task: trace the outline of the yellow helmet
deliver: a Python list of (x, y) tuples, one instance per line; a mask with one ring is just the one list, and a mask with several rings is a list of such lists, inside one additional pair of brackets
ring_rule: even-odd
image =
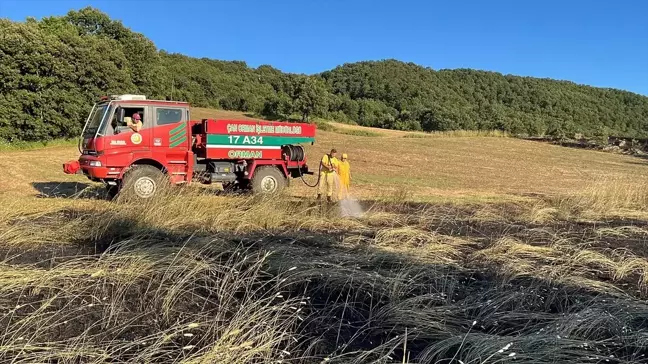
[(348, 157), (346, 153), (343, 153), (342, 156), (343, 159), (347, 159)]

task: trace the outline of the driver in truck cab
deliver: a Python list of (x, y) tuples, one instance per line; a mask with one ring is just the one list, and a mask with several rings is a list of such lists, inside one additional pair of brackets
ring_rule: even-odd
[(142, 122), (141, 117), (139, 113), (134, 113), (132, 117), (124, 117), (124, 121), (128, 127), (134, 131), (134, 132), (138, 132), (141, 130), (142, 126)]
[(321, 160), (320, 164), (321, 172), (320, 171), (319, 189), (317, 199), (320, 200), (322, 193), (326, 192), (327, 196), (327, 201), (331, 202), (332, 197), (335, 183), (335, 173), (337, 173), (338, 169), (339, 162), (336, 157), (337, 149), (332, 149), (329, 153), (324, 155)]
[(141, 131), (142, 127), (142, 118), (138, 112), (136, 112), (133, 116), (132, 120), (129, 120), (131, 118), (123, 118), (126, 119), (126, 125), (130, 128), (135, 132)]

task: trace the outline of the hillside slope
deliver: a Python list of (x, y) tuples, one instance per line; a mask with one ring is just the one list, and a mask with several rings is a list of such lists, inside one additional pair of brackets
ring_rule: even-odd
[[(566, 196), (576, 194), (587, 188), (594, 181), (603, 179), (621, 186), (630, 186), (648, 176), (645, 163), (639, 158), (595, 151), (574, 149), (512, 138), (490, 137), (445, 137), (441, 134), (435, 135), (336, 124), (334, 131), (318, 130), (315, 144), (305, 146), (311, 167), (316, 169), (319, 158), (332, 147), (349, 154), (353, 175), (353, 194), (366, 200), (401, 194), (418, 201), (443, 200), (483, 200), (516, 199), (531, 194), (554, 196)], [(43, 150), (3, 152), (0, 158), (0, 168), (6, 171), (0, 178), (2, 192), (14, 195), (67, 194), (90, 183), (84, 177), (63, 175), (61, 163), (79, 156), (75, 146), (47, 148), (47, 158), (41, 158)], [(194, 108), (192, 112), (193, 118), (236, 119), (252, 119), (239, 112)], [(292, 181), (291, 194), (302, 196), (315, 196), (315, 190), (307, 187), (298, 179)], [(310, 183), (314, 182), (314, 176), (305, 176)], [(15, 160), (26, 161), (26, 165), (16, 164)], [(44, 191), (38, 186), (47, 186), (50, 190)]]
[(158, 50), (151, 40), (95, 9), (85, 8), (63, 16), (18, 22), (0, 19), (0, 78), (0, 139), (37, 141), (78, 135), (87, 111), (98, 97), (107, 94), (138, 93), (153, 98), (170, 98), (192, 102), (194, 106), (243, 111), (279, 119), (319, 116), (338, 121), (391, 129), (414, 130), (500, 130), (531, 135), (566, 135), (578, 132), (591, 136), (619, 135), (636, 137), (648, 135), (648, 97), (623, 91), (580, 86), (569, 82), (503, 75), (496, 73), (462, 69), (437, 71), (393, 60), (347, 64), (321, 74), (310, 76), (284, 73), (268, 65), (250, 69), (244, 62), (230, 62), (172, 54)]
[[(322, 74), (335, 94), (343, 97), (342, 111), (353, 120), (365, 125), (395, 128), (434, 130), (485, 130), (496, 129), (532, 135), (570, 133), (579, 132), (591, 135), (599, 133), (631, 135), (644, 135), (648, 129), (648, 98), (629, 92), (578, 85), (571, 82), (542, 79), (466, 69), (436, 71), (410, 63), (388, 60), (377, 62), (360, 62), (341, 66)], [(349, 100), (355, 100), (359, 105), (349, 104)]]

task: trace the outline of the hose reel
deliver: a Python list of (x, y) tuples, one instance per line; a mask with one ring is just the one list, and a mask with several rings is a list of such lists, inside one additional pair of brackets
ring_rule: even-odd
[(282, 147), (283, 151), (283, 152), (287, 157), (289, 161), (295, 161), (300, 162), (304, 160), (305, 158), (305, 153), (304, 148), (300, 145), (286, 145)]
[[(305, 151), (302, 145), (286, 145), (282, 147), (282, 151), (286, 156), (289, 161), (300, 162), (305, 160)], [(303, 183), (309, 187), (317, 187), (319, 184), (321, 172), (321, 166), (320, 164), (316, 182), (312, 185), (307, 182), (304, 178), (301, 168), (298, 168), (299, 175)]]

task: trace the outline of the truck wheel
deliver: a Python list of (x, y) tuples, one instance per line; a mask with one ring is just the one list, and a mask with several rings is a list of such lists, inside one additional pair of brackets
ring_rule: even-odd
[(164, 173), (154, 166), (146, 165), (136, 165), (126, 172), (123, 181), (122, 187), (119, 193), (120, 197), (139, 199), (149, 199), (160, 193), (160, 190), (168, 185), (168, 181)]
[(281, 192), (286, 186), (286, 178), (276, 167), (266, 166), (256, 170), (251, 184), (253, 193), (258, 194), (276, 194)]

